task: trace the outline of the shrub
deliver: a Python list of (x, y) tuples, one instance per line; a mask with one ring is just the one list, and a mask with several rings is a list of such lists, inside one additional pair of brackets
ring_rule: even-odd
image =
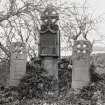
[(19, 99), (26, 98), (30, 98), (34, 97), (39, 98), (44, 98), (44, 97), (48, 91), (53, 91), (54, 83), (56, 80), (55, 81), (53, 76), (48, 76), (46, 70), (42, 68), (39, 62), (41, 61), (31, 61), (31, 63), (28, 63), (27, 67), (27, 71), (26, 75), (22, 78), (18, 87), (19, 89)]

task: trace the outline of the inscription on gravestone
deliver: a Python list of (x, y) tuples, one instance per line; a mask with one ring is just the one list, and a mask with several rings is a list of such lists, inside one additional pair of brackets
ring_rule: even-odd
[(41, 55), (45, 55), (56, 56), (57, 54), (57, 50), (58, 46), (56, 45), (58, 45), (57, 40), (57, 38), (58, 40), (57, 35), (53, 34), (49, 32), (40, 36), (40, 44), (41, 48), (40, 49), (40, 53)]

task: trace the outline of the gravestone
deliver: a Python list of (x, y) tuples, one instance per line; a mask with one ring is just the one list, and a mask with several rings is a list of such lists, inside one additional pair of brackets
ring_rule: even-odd
[(89, 71), (90, 67), (90, 54), (92, 50), (92, 46), (90, 42), (88, 41), (82, 40), (78, 40), (74, 42), (73, 50), (72, 59), (72, 67), (73, 65), (72, 70), (72, 88), (76, 89), (80, 89), (84, 86), (87, 86), (90, 81), (90, 69)]
[(9, 86), (17, 86), (19, 83), (21, 78), (25, 75), (26, 71), (26, 65), (27, 55), (26, 50), (25, 43), (17, 42), (15, 44), (15, 42), (11, 44), (11, 50), (10, 48), (11, 52), (11, 56), (10, 67), (10, 75)]
[(46, 9), (44, 11), (41, 16), (42, 23), (40, 32), (40, 36), (39, 51), (39, 56), (41, 59), (42, 64), (45, 70), (46, 69), (48, 73), (48, 75), (53, 75), (57, 80), (58, 76), (58, 64), (57, 66), (58, 59), (60, 55), (60, 38), (59, 29), (57, 23), (57, 22), (59, 18), (58, 14), (56, 10), (56, 8), (51, 5), (48, 5)]

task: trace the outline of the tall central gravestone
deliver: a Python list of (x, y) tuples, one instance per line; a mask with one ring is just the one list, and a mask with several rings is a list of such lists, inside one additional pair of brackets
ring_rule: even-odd
[(17, 86), (19, 83), (21, 78), (25, 75), (26, 71), (26, 67), (27, 55), (26, 50), (25, 43), (17, 42), (13, 42), (15, 43), (12, 43), (11, 47), (10, 51), (11, 49), (11, 56), (10, 69), (10, 73), (9, 86)]
[(73, 61), (72, 64), (73, 62), (72, 66), (73, 64), (72, 71), (72, 88), (76, 89), (80, 89), (84, 86), (87, 86), (90, 81), (90, 69), (89, 71), (90, 67), (90, 54), (92, 50), (92, 46), (90, 42), (86, 40), (87, 41), (83, 40), (78, 40), (74, 42), (73, 51), (72, 58), (73, 56), (72, 61)]
[(40, 38), (39, 51), (39, 55), (41, 59), (43, 67), (45, 68), (43, 69), (46, 69), (48, 73), (48, 75), (53, 75), (57, 80), (58, 76), (58, 69), (57, 62), (60, 55), (60, 38), (59, 29), (57, 23), (57, 22), (59, 18), (58, 14), (56, 10), (56, 8), (51, 5), (49, 5), (44, 11), (41, 16), (42, 23), (40, 33)]

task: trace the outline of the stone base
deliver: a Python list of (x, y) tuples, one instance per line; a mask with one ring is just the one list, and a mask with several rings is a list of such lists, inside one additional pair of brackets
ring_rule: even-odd
[(20, 82), (20, 80), (10, 80), (9, 82), (9, 86), (18, 86)]
[(42, 64), (44, 68), (48, 73), (48, 75), (53, 75), (57, 80), (58, 78), (58, 63), (57, 65), (58, 59), (57, 58), (49, 57), (44, 57), (42, 60)]
[(90, 81), (72, 81), (72, 88), (75, 89), (82, 89), (84, 86), (88, 86), (89, 82)]
[(54, 78), (54, 81), (52, 89), (54, 91), (58, 91), (58, 59), (57, 58), (49, 57), (45, 57), (41, 59), (43, 67), (47, 72), (48, 74), (48, 76), (53, 76), (55, 77), (51, 79), (53, 80)]
[(76, 88), (79, 89), (80, 87), (80, 90), (83, 86), (87, 86), (90, 80), (90, 69), (89, 71), (90, 67), (90, 64), (88, 60), (86, 59), (79, 59), (81, 60), (77, 60), (73, 61), (72, 77), (72, 88)]

